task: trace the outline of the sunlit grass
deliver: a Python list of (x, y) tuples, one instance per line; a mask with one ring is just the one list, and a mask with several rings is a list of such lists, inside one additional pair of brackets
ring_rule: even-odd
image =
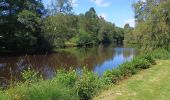
[(54, 80), (50, 80), (46, 81), (41, 81), (37, 83), (31, 84), (30, 85), (26, 83), (24, 85), (23, 83), (13, 88), (11, 88), (6, 91), (5, 91), (8, 95), (10, 98), (10, 100), (77, 100), (77, 97), (75, 96), (75, 92), (64, 86), (58, 83)]
[(158, 65), (154, 65), (152, 68), (142, 71), (138, 74), (134, 76), (127, 80), (125, 80), (120, 83), (119, 84), (114, 86), (110, 89), (102, 92), (99, 97), (96, 97), (95, 100), (169, 100), (170, 96), (170, 77), (169, 79), (170, 74), (169, 69), (170, 71), (170, 60), (160, 60), (162, 61), (157, 61)]

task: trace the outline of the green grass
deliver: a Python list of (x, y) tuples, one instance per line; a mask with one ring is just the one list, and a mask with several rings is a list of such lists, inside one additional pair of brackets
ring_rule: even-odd
[(1, 91), (0, 92), (0, 100), (10, 100), (8, 96), (9, 95), (7, 95)]
[(126, 80), (124, 80), (116, 85), (112, 86), (107, 90), (103, 91), (100, 95), (94, 98), (94, 100), (169, 100), (170, 96), (170, 60), (161, 60), (157, 62), (157, 65), (152, 66), (152, 68), (144, 70), (135, 75), (130, 78)]
[[(78, 98), (75, 93), (74, 90), (72, 90), (60, 84), (55, 80), (48, 80), (46, 81), (40, 81), (36, 83), (32, 84), (22, 83), (23, 84), (18, 84), (18, 86), (16, 86), (5, 91), (2, 92), (4, 92), (3, 94), (1, 93), (3, 97), (2, 100), (78, 100)], [(1, 100), (1, 96), (0, 99)]]

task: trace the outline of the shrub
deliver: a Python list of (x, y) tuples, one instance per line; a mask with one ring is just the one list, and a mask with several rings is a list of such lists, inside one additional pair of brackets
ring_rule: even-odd
[(120, 65), (119, 69), (121, 73), (124, 77), (127, 77), (137, 73), (138, 70), (135, 66), (134, 68), (133, 62), (127, 62), (125, 63), (121, 65)]
[(142, 57), (137, 57), (132, 60), (132, 65), (134, 68), (141, 69), (145, 69), (149, 68), (151, 64), (144, 58)]
[(147, 60), (150, 64), (155, 65), (156, 63), (156, 62), (153, 56), (149, 53), (148, 53), (144, 55), (143, 54), (143, 58)]
[(111, 70), (109, 70), (103, 73), (103, 82), (107, 85), (109, 85), (113, 83), (117, 83), (121, 78), (122, 80), (122, 75), (119, 69), (114, 69), (110, 71)]
[(58, 70), (55, 78), (57, 81), (58, 82), (59, 82), (67, 86), (73, 87), (74, 86), (78, 76), (75, 70), (65, 71), (67, 70)]
[(62, 85), (53, 80), (49, 80), (47, 81), (42, 81), (37, 83), (31, 84), (28, 86), (26, 84), (22, 84), (19, 86), (17, 86), (8, 90), (8, 94), (10, 94), (10, 99), (13, 100), (77, 100), (78, 98), (75, 94), (75, 92), (70, 90), (69, 88), (65, 87)]
[(24, 81), (28, 83), (33, 83), (38, 81), (40, 77), (38, 77), (38, 71), (37, 73), (34, 69), (33, 71), (29, 66), (28, 69), (23, 71), (21, 74)]
[(157, 49), (152, 52), (151, 53), (154, 58), (159, 59), (170, 59), (170, 52), (164, 49)]
[(135, 57), (132, 61), (124, 63), (125, 64), (120, 65), (117, 69), (109, 70), (105, 72), (104, 73), (102, 79), (103, 77), (103, 81), (106, 85), (110, 85), (111, 83), (115, 83), (114, 84), (121, 80), (122, 79), (130, 76), (137, 73), (138, 71), (142, 69), (146, 69), (150, 67), (151, 64), (155, 64), (155, 61), (153, 57), (149, 54), (145, 55), (142, 55), (138, 57)]
[(0, 100), (10, 100), (7, 94), (3, 93), (3, 91), (0, 91)]
[(97, 74), (95, 74), (92, 72), (90, 72), (84, 69), (82, 75), (78, 81), (77, 82), (75, 86), (76, 86), (77, 95), (78, 95), (80, 100), (88, 100), (92, 98), (98, 91), (100, 88), (101, 90), (102, 85), (101, 81)]

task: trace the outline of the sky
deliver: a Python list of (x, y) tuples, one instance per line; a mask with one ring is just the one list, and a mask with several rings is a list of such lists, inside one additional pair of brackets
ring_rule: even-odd
[[(125, 27), (123, 26), (127, 23), (129, 23), (131, 27), (134, 27), (134, 10), (132, 6), (133, 3), (137, 1), (138, 0), (72, 0), (73, 4), (72, 3), (73, 7), (73, 12), (76, 14), (84, 13), (90, 9), (92, 7), (94, 7), (98, 15), (104, 17), (105, 19), (106, 20), (110, 22), (115, 23), (115, 25), (121, 27)], [(43, 0), (43, 1), (45, 5), (45, 6), (49, 5), (51, 0)]]

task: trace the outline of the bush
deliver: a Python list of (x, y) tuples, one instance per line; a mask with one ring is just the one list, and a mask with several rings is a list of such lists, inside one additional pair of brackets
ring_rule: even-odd
[(65, 71), (67, 70), (58, 70), (56, 75), (55, 80), (57, 80), (57, 82), (58, 82), (65, 85), (66, 86), (68, 86), (73, 87), (75, 84), (77, 80), (78, 75), (77, 74), (75, 70)]
[(116, 83), (122, 79), (130, 76), (137, 73), (138, 71), (142, 69), (146, 69), (150, 67), (150, 65), (155, 64), (156, 64), (155, 61), (155, 59), (149, 54), (145, 54), (147, 55), (142, 55), (134, 58), (132, 61), (124, 63), (125, 64), (120, 65), (117, 69), (109, 70), (105, 72), (104, 73), (102, 79), (103, 82), (107, 85), (109, 85), (113, 83), (115, 84)]
[(147, 60), (150, 64), (155, 65), (156, 63), (155, 59), (154, 58), (151, 54), (147, 53), (148, 54), (143, 55), (143, 58)]
[(110, 71), (111, 70), (109, 70), (103, 73), (103, 77), (101, 78), (103, 78), (103, 82), (107, 85), (109, 85), (113, 83), (117, 83), (121, 78), (122, 80), (122, 75), (119, 69), (114, 69)]
[(99, 75), (97, 75), (92, 72), (90, 72), (85, 69), (84, 69), (83, 73), (81, 74), (83, 74), (77, 82), (75, 86), (76, 86), (77, 95), (78, 95), (80, 100), (88, 100), (92, 98), (102, 87), (102, 83), (99, 77), (97, 76)]
[(132, 65), (134, 68), (141, 69), (146, 69), (150, 67), (151, 63), (149, 61), (148, 63), (148, 59), (147, 61), (144, 57), (138, 57), (132, 60)]
[(134, 68), (133, 62), (129, 62), (125, 63), (121, 65), (120, 65), (119, 69), (123, 77), (127, 77), (137, 73), (138, 70), (135, 66)]
[(12, 88), (7, 91), (11, 100), (77, 100), (78, 98), (75, 94), (75, 92), (70, 90), (69, 88), (65, 87), (62, 85), (53, 80), (49, 80), (47, 81), (43, 81), (36, 83), (32, 84), (31, 83), (28, 87), (27, 84), (20, 84), (20, 86), (15, 86), (17, 87)]
[(2, 92), (4, 91), (0, 91), (0, 100), (10, 100), (8, 96), (6, 96), (8, 95)]
[(154, 58), (159, 59), (170, 59), (170, 52), (164, 49), (157, 49), (152, 52), (151, 53)]
[(38, 71), (37, 73), (34, 69), (33, 71), (29, 66), (28, 69), (23, 71), (21, 74), (24, 81), (25, 82), (30, 84), (31, 83), (37, 82), (39, 80), (38, 73)]
[(43, 80), (43, 79), (38, 77), (38, 73), (35, 71), (28, 68), (28, 70), (24, 70), (22, 73), (22, 76), (24, 80), (24, 83), (18, 83), (18, 85), (14, 87), (7, 90), (8, 95), (10, 99), (11, 100), (77, 100), (78, 98), (76, 95), (76, 91), (71, 88), (70, 88), (66, 86), (70, 86), (74, 84), (75, 84), (76, 77), (76, 73), (74, 70), (70, 71), (59, 70), (57, 75), (58, 75), (57, 77), (51, 80)]

